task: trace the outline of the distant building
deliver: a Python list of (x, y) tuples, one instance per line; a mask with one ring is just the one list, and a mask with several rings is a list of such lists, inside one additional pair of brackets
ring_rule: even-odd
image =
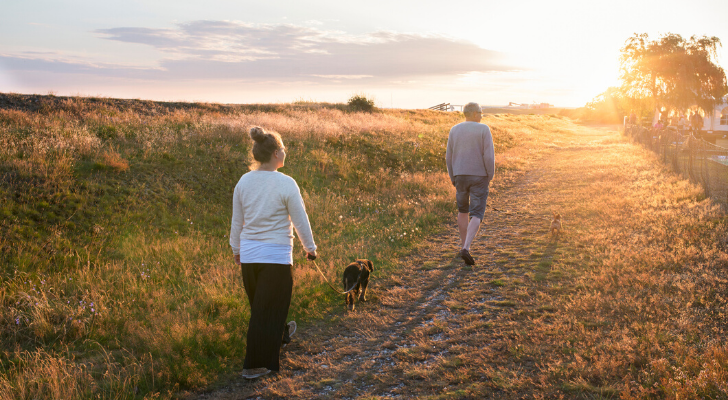
[(521, 103), (509, 102), (508, 106), (506, 106), (507, 108), (528, 109), (548, 109), (553, 107), (554, 106), (548, 103), (535, 103), (531, 104), (525, 103)]
[(707, 131), (711, 133), (719, 131), (723, 134), (728, 132), (728, 97), (723, 99), (723, 103), (716, 105), (712, 113), (707, 113), (704, 117), (703, 130)]

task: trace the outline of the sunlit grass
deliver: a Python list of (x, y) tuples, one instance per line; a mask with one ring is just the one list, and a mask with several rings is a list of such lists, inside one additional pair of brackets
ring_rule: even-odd
[[(237, 107), (204, 104), (167, 110), (156, 103), (137, 103), (128, 110), (112, 102), (68, 99), (31, 111), (0, 110), (0, 303), (0, 366), (0, 398), (117, 398), (170, 397), (182, 390), (201, 388), (242, 365), (248, 309), (238, 269), (232, 262), (228, 239), (232, 188), (249, 166), (247, 129), (255, 124), (281, 132), (290, 154), (283, 172), (294, 177), (300, 185), (321, 254), (319, 265), (334, 283), (345, 265), (356, 257), (374, 260), (378, 278), (388, 275), (395, 288), (406, 284), (405, 273), (432, 273), (460, 268), (458, 261), (427, 260), (412, 271), (396, 271), (396, 260), (451, 224), (454, 213), (453, 192), (444, 168), (444, 148), (449, 128), (462, 119), (454, 114), (424, 111), (390, 110), (373, 113), (348, 113), (336, 105), (305, 104)], [(449, 289), (446, 307), (462, 319), (462, 327), (438, 321), (406, 333), (414, 335), (458, 334), (447, 346), (449, 354), (430, 367), (406, 371), (412, 381), (431, 386), (432, 398), (473, 398), (490, 392), (590, 398), (724, 398), (728, 363), (724, 325), (727, 290), (726, 218), (697, 186), (671, 173), (655, 156), (619, 137), (548, 115), (493, 115), (485, 118), (495, 135), (498, 175), (490, 192), (499, 216), (512, 212), (524, 219), (540, 218), (537, 195), (550, 192), (565, 220), (565, 240), (553, 242), (545, 229), (513, 227), (505, 232), (512, 240), (507, 247), (486, 247), (494, 256), (491, 269), (474, 268), (464, 272), (481, 280), (477, 285)], [(292, 317), (304, 325), (342, 308), (339, 300), (303, 259), (303, 251), (296, 242)], [(523, 211), (498, 202), (535, 163), (557, 154), (578, 154), (548, 162), (549, 170), (565, 177), (557, 183), (546, 179), (529, 182), (533, 198), (522, 197)], [(396, 350), (397, 359), (415, 362), (430, 358), (433, 350), (420, 335), (412, 348)], [(483, 337), (501, 326), (500, 315), (512, 329), (494, 349), (483, 345)], [(503, 351), (511, 369), (486, 364), (496, 350)], [(271, 383), (271, 393), (295, 393), (299, 389), (282, 387), (284, 381)], [(443, 393), (436, 388), (470, 382)], [(337, 381), (320, 381), (316, 385), (337, 385)], [(483, 289), (500, 295), (482, 296)]]
[[(66, 99), (35, 111), (0, 110), (0, 199), (2, 256), (0, 334), (3, 344), (0, 392), (4, 398), (30, 398), (47, 395), (60, 398), (136, 398), (148, 393), (167, 393), (209, 385), (222, 372), (240, 367), (244, 353), (248, 305), (228, 244), (231, 193), (236, 181), (248, 170), (249, 126), (258, 125), (281, 132), (289, 151), (288, 165), (281, 171), (294, 177), (301, 188), (321, 254), (320, 266), (335, 283), (344, 265), (354, 258), (366, 257), (378, 264), (378, 274), (386, 274), (398, 257), (443, 228), (442, 222), (452, 216), (452, 190), (444, 168), (444, 150), (449, 128), (461, 118), (454, 114), (423, 111), (392, 111), (376, 113), (346, 113), (335, 107), (304, 105), (223, 109), (215, 105), (199, 105), (171, 111), (160, 110), (155, 103), (138, 104), (132, 109), (80, 99)], [(318, 318), (332, 308), (338, 299), (322, 285), (322, 279), (304, 262), (300, 245), (296, 243), (292, 316), (302, 321)], [(533, 133), (520, 132), (521, 118), (495, 117), (492, 123), (499, 154)], [(504, 172), (518, 164), (517, 155), (499, 160)], [(39, 380), (51, 367), (60, 381)]]

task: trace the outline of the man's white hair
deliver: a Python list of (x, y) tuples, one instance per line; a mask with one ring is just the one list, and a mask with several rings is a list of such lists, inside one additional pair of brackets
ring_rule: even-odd
[(464, 114), (473, 113), (481, 113), (481, 108), (479, 104), (475, 102), (470, 102), (463, 107), (463, 112)]

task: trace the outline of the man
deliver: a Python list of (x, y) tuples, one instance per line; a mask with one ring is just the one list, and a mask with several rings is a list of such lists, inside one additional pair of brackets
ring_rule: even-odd
[(700, 115), (698, 111), (696, 110), (691, 118), (691, 124), (693, 131), (694, 134), (699, 134), (703, 126), (703, 119)]
[(480, 123), (482, 116), (480, 107), (478, 103), (471, 102), (464, 106), (463, 111), (466, 121), (456, 125), (450, 130), (446, 152), (446, 163), (450, 179), (456, 190), (456, 198), (458, 210), (457, 219), (461, 245), (460, 255), (467, 265), (474, 265), (475, 261), (470, 252), (470, 247), (479, 230), (485, 211), (490, 182), (494, 175), (495, 170), (494, 151), (492, 136), (488, 126)]

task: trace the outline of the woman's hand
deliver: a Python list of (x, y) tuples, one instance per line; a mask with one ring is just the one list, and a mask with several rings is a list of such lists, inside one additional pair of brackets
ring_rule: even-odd
[(234, 255), (234, 259), (237, 266), (238, 265), (240, 264), (240, 255), (238, 254), (239, 255)]
[(317, 253), (315, 250), (311, 253), (312, 252), (307, 252), (307, 259), (312, 261), (316, 259), (317, 255)]

